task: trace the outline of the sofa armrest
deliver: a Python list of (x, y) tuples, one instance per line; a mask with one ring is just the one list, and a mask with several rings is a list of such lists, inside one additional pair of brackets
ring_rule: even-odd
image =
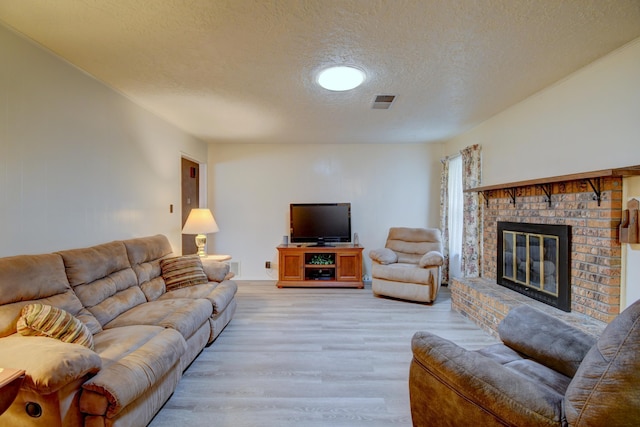
[(570, 378), (574, 376), (580, 364), (587, 353), (596, 342), (596, 338), (560, 320), (541, 311), (528, 306), (520, 306), (511, 310), (498, 326), (498, 332), (501, 340), (509, 347), (552, 369), (562, 373)]
[(200, 261), (202, 261), (203, 269), (209, 280), (215, 282), (222, 282), (225, 278), (229, 272), (230, 268), (229, 264), (204, 258)]
[(436, 267), (444, 265), (444, 257), (440, 252), (436, 251), (430, 251), (423, 255), (419, 262), (419, 266), (424, 268), (427, 267)]
[(452, 342), (428, 332), (417, 332), (412, 339), (413, 360), (410, 367), (409, 384), (412, 418), (415, 426), (433, 425), (434, 420), (446, 420), (446, 425), (467, 425), (471, 422), (476, 425), (490, 426), (505, 425), (530, 426), (560, 425), (562, 414), (562, 395), (534, 381), (528, 379), (475, 351), (469, 351)]
[(369, 251), (369, 258), (381, 264), (390, 264), (398, 262), (398, 257), (396, 253), (392, 250), (388, 248), (380, 248)]
[(0, 366), (26, 370), (26, 374), (22, 387), (32, 390), (39, 394), (44, 395), (55, 392), (74, 381), (98, 372), (102, 365), (101, 359), (97, 353), (81, 345), (62, 342), (52, 338), (14, 334), (0, 339)]

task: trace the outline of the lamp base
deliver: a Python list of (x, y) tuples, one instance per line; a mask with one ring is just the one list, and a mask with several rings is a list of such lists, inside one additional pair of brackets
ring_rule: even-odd
[(202, 234), (198, 234), (195, 238), (195, 243), (198, 249), (197, 254), (197, 255), (201, 257), (205, 257), (206, 255), (205, 249), (207, 240), (206, 235)]

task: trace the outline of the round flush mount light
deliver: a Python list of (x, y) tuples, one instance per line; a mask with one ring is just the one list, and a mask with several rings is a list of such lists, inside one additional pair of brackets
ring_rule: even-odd
[(337, 66), (335, 67), (328, 68), (319, 73), (318, 80), (319, 85), (328, 90), (335, 91), (346, 91), (357, 87), (363, 83), (365, 79), (365, 75), (363, 71), (357, 68), (349, 66)]

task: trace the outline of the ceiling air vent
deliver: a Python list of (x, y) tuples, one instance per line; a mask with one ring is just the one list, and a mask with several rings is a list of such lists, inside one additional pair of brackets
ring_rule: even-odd
[(375, 109), (389, 109), (395, 98), (395, 96), (393, 95), (377, 95), (373, 103), (372, 108)]

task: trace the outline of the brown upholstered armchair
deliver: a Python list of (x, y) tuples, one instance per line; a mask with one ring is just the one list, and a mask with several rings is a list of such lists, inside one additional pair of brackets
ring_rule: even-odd
[(428, 332), (417, 332), (412, 341), (413, 356), (409, 376), (409, 385), (413, 426), (461, 426), (465, 425), (488, 426), (604, 426), (611, 427), (640, 425), (640, 301), (637, 301), (614, 319), (597, 339), (547, 314), (527, 306), (522, 306), (512, 309), (498, 327), (502, 342), (476, 351), (468, 351), (449, 341)]
[(372, 289), (375, 294), (413, 301), (430, 303), (436, 299), (441, 283), (442, 274), (441, 270), (443, 263), (441, 233), (438, 229), (395, 227), (390, 229), (387, 240), (384, 248), (372, 250), (369, 254), (372, 261)]

